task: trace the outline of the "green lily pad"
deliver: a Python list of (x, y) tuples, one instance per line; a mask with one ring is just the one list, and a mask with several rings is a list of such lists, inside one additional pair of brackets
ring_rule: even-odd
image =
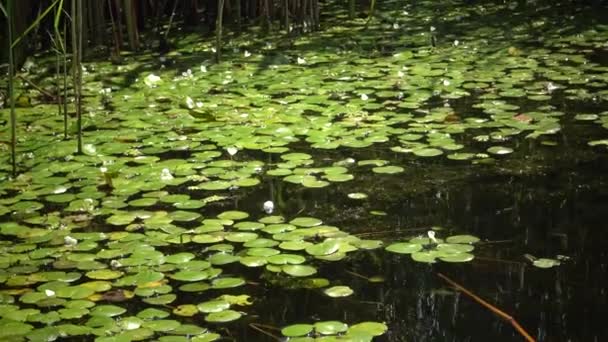
[(480, 239), (477, 237), (470, 235), (454, 235), (456, 236), (451, 236), (446, 239), (446, 242), (450, 243), (465, 244), (469, 244), (478, 242)]
[(323, 291), (327, 296), (335, 298), (340, 297), (346, 297), (352, 295), (354, 292), (350, 287), (346, 286), (334, 286), (329, 288), (328, 288)]
[(203, 313), (207, 313), (220, 312), (230, 308), (230, 303), (226, 301), (222, 300), (212, 300), (210, 301), (204, 302), (197, 305), (198, 310)]
[(487, 149), (488, 154), (489, 153), (497, 155), (502, 155), (509, 154), (513, 152), (513, 149), (509, 148), (510, 147), (498, 146), (494, 146)]
[(305, 277), (310, 276), (316, 274), (317, 270), (314, 267), (306, 265), (284, 265), (282, 268), (283, 272), (289, 275), (296, 277)]
[(226, 211), (216, 216), (220, 219), (225, 220), (241, 220), (246, 218), (249, 217), (249, 214), (245, 212), (241, 211)]
[(314, 327), (313, 325), (309, 324), (294, 324), (285, 327), (281, 329), (281, 332), (283, 336), (290, 337), (294, 337), (305, 336), (309, 334), (313, 331)]
[(375, 173), (384, 174), (394, 174), (403, 172), (405, 170), (401, 167), (397, 166), (383, 166), (379, 167), (375, 167), (371, 170)]
[(348, 325), (342, 322), (338, 321), (323, 321), (321, 322), (316, 322), (314, 325), (315, 331), (323, 335), (335, 335), (344, 332), (348, 330)]
[(423, 248), (421, 244), (413, 243), (401, 242), (403, 243), (395, 243), (390, 245), (386, 247), (386, 250), (390, 252), (402, 254), (409, 254), (420, 251)]
[(292, 219), (289, 223), (296, 226), (305, 227), (312, 227), (317, 226), (322, 224), (322, 220), (312, 217), (299, 217)]
[(213, 323), (221, 323), (233, 321), (239, 319), (242, 315), (242, 314), (236, 311), (232, 310), (225, 310), (223, 311), (211, 313), (206, 316), (205, 317), (205, 321)]
[(214, 279), (211, 283), (211, 287), (214, 289), (219, 289), (232, 288), (241, 286), (245, 284), (245, 281), (241, 278), (229, 277), (225, 277), (227, 278), (218, 278)]

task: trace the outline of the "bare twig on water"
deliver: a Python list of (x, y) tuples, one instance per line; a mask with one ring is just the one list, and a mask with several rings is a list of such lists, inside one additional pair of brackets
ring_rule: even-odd
[(265, 325), (253, 323), (250, 323), (249, 326), (253, 329), (259, 332), (276, 340), (277, 341), (282, 341), (281, 337), (278, 336), (273, 334), (266, 330), (280, 330), (277, 328)]
[(507, 321), (524, 337), (526, 341), (531, 342), (537, 341), (511, 316), (502, 311), (465, 288), (441, 273), (437, 273), (437, 275), (449, 284), (461, 292), (465, 294), (503, 319)]

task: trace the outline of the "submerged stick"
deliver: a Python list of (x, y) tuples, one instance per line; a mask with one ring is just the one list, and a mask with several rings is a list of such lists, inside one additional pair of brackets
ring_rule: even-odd
[(261, 324), (251, 323), (248, 326), (255, 330), (278, 341), (282, 341), (281, 337), (277, 336), (266, 330), (265, 329), (271, 330), (269, 329), (278, 330), (277, 328)]
[(441, 273), (437, 273), (437, 275), (448, 283), (455, 288), (468, 296), (494, 313), (510, 323), (528, 342), (537, 342), (515, 319), (501, 310), (492, 305), (457, 283)]

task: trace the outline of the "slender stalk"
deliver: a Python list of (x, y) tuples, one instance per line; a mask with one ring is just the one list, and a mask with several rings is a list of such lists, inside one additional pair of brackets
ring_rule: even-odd
[(242, 13), (241, 6), (241, 0), (236, 0), (235, 6), (236, 18), (236, 32), (238, 36), (241, 32), (242, 21), (241, 14)]
[(511, 316), (502, 311), (491, 304), (487, 302), (473, 293), (441, 273), (437, 273), (438, 276), (455, 288), (468, 296), (497, 315), (503, 319), (507, 321), (516, 329), (518, 333), (522, 335), (526, 341), (531, 342), (537, 341)]
[(218, 10), (216, 22), (216, 48), (215, 59), (218, 64), (221, 60), (222, 34), (223, 16), (224, 4), (225, 0), (218, 0)]
[(9, 63), (9, 78), (8, 82), (9, 88), (10, 107), (11, 143), (11, 161), (13, 178), (17, 175), (16, 159), (16, 119), (15, 106), (14, 83), (14, 69), (13, 40), (13, 29), (14, 7), (14, 0), (8, 0), (7, 6), (8, 18), (7, 16), (9, 47), (8, 55)]
[[(68, 110), (67, 106), (68, 80), (68, 63), (67, 52), (64, 44), (63, 49), (63, 98), (62, 100), (63, 104), (64, 138), (66, 141), (68, 137)], [(63, 31), (63, 41), (67, 42), (67, 20), (64, 20)]]
[(75, 105), (77, 120), (77, 153), (82, 154), (82, 126), (81, 103), (81, 65), (80, 61), (81, 47), (81, 42), (82, 36), (80, 31), (82, 22), (80, 17), (82, 9), (82, 0), (73, 0), (71, 6), (72, 28), (72, 74), (74, 87)]
[(354, 19), (355, 15), (355, 0), (349, 0), (349, 19)]

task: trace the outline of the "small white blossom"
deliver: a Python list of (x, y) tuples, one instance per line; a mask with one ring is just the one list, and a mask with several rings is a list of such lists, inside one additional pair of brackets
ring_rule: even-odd
[(230, 156), (234, 156), (238, 151), (238, 149), (236, 147), (232, 146), (225, 149), (227, 150), (227, 151)]
[(274, 203), (271, 201), (269, 200), (263, 203), (263, 209), (266, 214), (271, 214), (274, 210)]
[(168, 181), (174, 179), (174, 178), (169, 169), (167, 168), (163, 168), (161, 172), (161, 173), (160, 177), (161, 181)]
[(145, 78), (144, 83), (149, 87), (155, 87), (161, 82), (161, 78), (159, 76), (152, 74), (150, 74)]
[(47, 297), (50, 297), (55, 296), (55, 292), (54, 291), (49, 289), (45, 289), (45, 291), (44, 292)]
[(298, 57), (297, 60), (297, 64), (302, 65), (302, 64), (306, 64), (306, 60), (304, 58)]
[(78, 244), (78, 240), (68, 235), (64, 237), (64, 244), (67, 246), (73, 246), (77, 244)]
[(458, 46), (460, 42), (458, 40), (454, 40), (453, 44), (454, 46)]
[(363, 94), (361, 94), (360, 98), (362, 99), (360, 100), (367, 101), (369, 99), (368, 94), (367, 96), (364, 92)]
[(200, 71), (204, 73), (208, 72), (207, 71), (207, 69), (205, 65), (201, 65), (200, 67)]
[(193, 109), (195, 105), (193, 99), (188, 96), (186, 99), (186, 104), (189, 109)]
[(428, 238), (434, 243), (438, 243), (437, 239), (435, 237), (435, 231), (429, 230), (427, 233)]
[(251, 56), (251, 53), (249, 51), (245, 50), (244, 53), (244, 57), (246, 58)]

